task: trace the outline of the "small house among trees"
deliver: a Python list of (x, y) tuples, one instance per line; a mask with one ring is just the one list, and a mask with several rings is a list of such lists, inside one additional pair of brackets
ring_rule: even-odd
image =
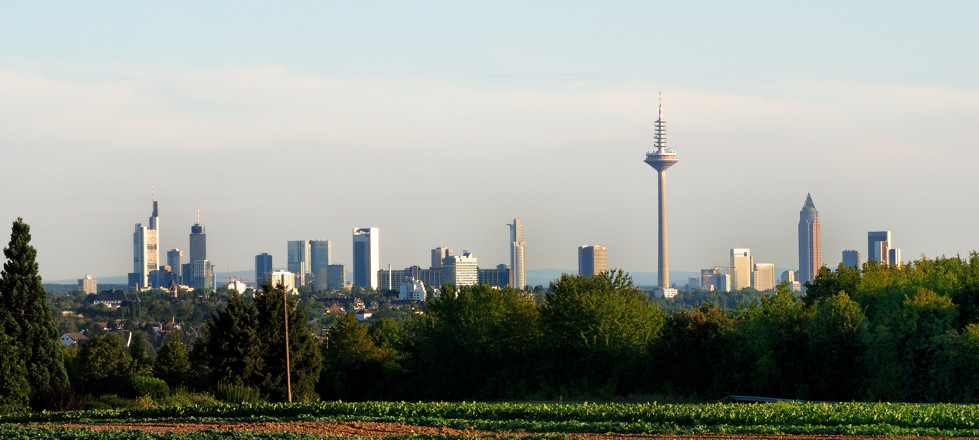
[(61, 336), (61, 342), (66, 346), (70, 346), (81, 343), (87, 338), (84, 334), (75, 332), (65, 333)]

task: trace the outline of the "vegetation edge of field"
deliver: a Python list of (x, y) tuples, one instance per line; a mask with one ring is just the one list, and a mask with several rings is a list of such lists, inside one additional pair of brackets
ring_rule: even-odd
[(290, 404), (249, 404), (64, 412), (46, 412), (0, 416), (0, 425), (5, 429), (15, 425), (87, 423), (190, 422), (353, 421), (390, 422), (411, 425), (502, 432), (554, 433), (579, 433), (760, 434), (793, 434), (979, 437), (979, 406), (944, 404), (927, 405), (876, 403), (811, 403), (783, 402), (772, 404), (561, 403), (405, 402), (317, 402)]

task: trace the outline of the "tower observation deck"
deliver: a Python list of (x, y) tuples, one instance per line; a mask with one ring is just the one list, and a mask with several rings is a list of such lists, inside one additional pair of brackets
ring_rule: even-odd
[(655, 151), (647, 153), (644, 162), (658, 171), (658, 213), (659, 219), (658, 242), (658, 286), (656, 290), (656, 295), (671, 299), (678, 291), (670, 287), (669, 274), (667, 236), (665, 176), (666, 170), (678, 162), (675, 150), (667, 147), (666, 123), (663, 119), (662, 101), (661, 94), (658, 110), (658, 118), (655, 122), (654, 141)]

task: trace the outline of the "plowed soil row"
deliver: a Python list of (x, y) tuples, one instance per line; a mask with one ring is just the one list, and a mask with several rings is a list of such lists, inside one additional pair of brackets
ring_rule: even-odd
[[(249, 423), (227, 422), (212, 422), (208, 423), (153, 423), (40, 425), (40, 427), (57, 427), (100, 431), (129, 429), (150, 432), (193, 432), (205, 430), (232, 431), (281, 432), (285, 431), (351, 438), (378, 438), (415, 433), (453, 436), (462, 435), (489, 438), (498, 438), (506, 436), (527, 436), (533, 433), (503, 433), (472, 430), (462, 430), (445, 427), (432, 427), (414, 426), (391, 423), (363, 422), (271, 422)], [(718, 434), (686, 435), (654, 434), (606, 434), (572, 433), (569, 437), (599, 440), (719, 439), (730, 440), (764, 439), (769, 440), (921, 440), (939, 439), (942, 437), (896, 437), (874, 436), (818, 435)]]

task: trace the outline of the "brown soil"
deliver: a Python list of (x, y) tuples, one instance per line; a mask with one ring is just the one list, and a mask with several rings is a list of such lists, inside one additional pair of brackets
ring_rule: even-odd
[[(446, 427), (430, 427), (414, 426), (391, 423), (363, 422), (270, 422), (250, 423), (228, 422), (212, 422), (210, 423), (155, 423), (42, 425), (38, 427), (47, 428), (58, 427), (76, 429), (90, 429), (96, 431), (131, 429), (149, 432), (194, 432), (203, 430), (277, 432), (287, 431), (329, 436), (372, 439), (412, 433), (442, 435), (464, 435), (491, 438), (498, 438), (506, 436), (526, 436), (532, 433), (504, 433), (454, 429)], [(656, 434), (598, 434), (574, 433), (565, 435), (569, 437), (599, 440), (719, 439), (730, 440), (764, 439), (773, 440), (930, 440), (940, 437), (893, 437), (871, 436), (820, 435), (722, 434), (684, 435)]]

